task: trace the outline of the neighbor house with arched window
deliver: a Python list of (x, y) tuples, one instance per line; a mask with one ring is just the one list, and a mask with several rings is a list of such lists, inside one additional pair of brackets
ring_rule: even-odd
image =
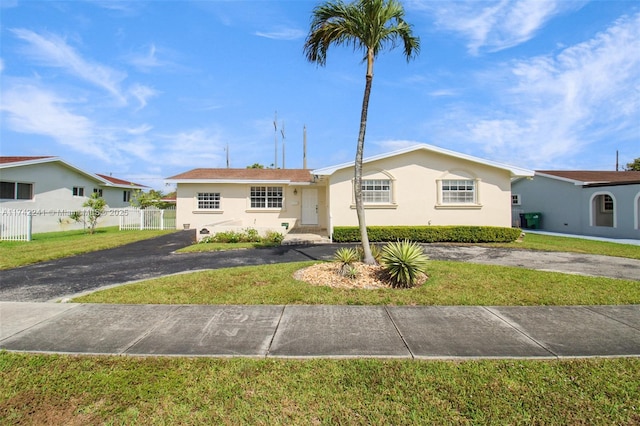
[(640, 171), (536, 171), (533, 179), (518, 179), (513, 182), (512, 189), (514, 202), (512, 207), (515, 220), (523, 213), (541, 213), (540, 229), (552, 232), (626, 239), (640, 239)]

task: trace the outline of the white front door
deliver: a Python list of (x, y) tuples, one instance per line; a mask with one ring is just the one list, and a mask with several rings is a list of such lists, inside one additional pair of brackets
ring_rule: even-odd
[(302, 189), (302, 212), (301, 225), (318, 225), (318, 194), (317, 189)]

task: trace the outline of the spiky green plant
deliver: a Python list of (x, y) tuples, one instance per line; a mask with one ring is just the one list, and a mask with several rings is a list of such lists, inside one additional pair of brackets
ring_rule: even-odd
[(343, 247), (335, 251), (334, 258), (340, 265), (339, 270), (341, 275), (345, 276), (349, 276), (352, 268), (352, 264), (360, 260), (360, 255), (355, 248), (350, 248)]
[[(371, 254), (377, 264), (381, 263), (380, 262), (381, 256), (382, 255), (381, 246), (376, 244), (370, 244), (370, 248)], [(364, 251), (361, 246), (358, 246), (357, 250), (361, 260), (364, 261)]]
[(404, 240), (404, 241), (390, 243), (383, 247), (381, 258), (381, 264), (391, 278), (394, 287), (407, 288), (413, 287), (420, 275), (426, 272), (428, 257), (425, 255), (421, 246), (414, 242)]

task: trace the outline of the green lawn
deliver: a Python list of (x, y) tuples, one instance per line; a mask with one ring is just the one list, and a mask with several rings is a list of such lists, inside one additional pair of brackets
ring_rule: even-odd
[(605, 425), (640, 424), (640, 358), (542, 361), (520, 360), (449, 362), (444, 361), (356, 360), (308, 360), (304, 361), (152, 357), (147, 358), (11, 354), (0, 353), (0, 424), (215, 424), (304, 425), (317, 424), (374, 425), (391, 424), (492, 424)]
[[(278, 360), (147, 357), (77, 356), (9, 353), (0, 351), (0, 424), (262, 424), (267, 425), (358, 424), (587, 424), (591, 425), (640, 424), (640, 358), (549, 360), (416, 361), (363, 359), (355, 360)], [(313, 262), (224, 269), (169, 277), (119, 287), (77, 298), (75, 302), (222, 304), (523, 305), (640, 304), (640, 287), (637, 282), (466, 263), (429, 261), (429, 279), (422, 287), (406, 290), (342, 290), (314, 286), (292, 279), (293, 272)], [(45, 235), (31, 243), (0, 243), (2, 261), (19, 263), (21, 256), (33, 263), (41, 256), (63, 257), (107, 243), (115, 245), (152, 236), (152, 231), (105, 232), (95, 235)], [(613, 245), (611, 250), (600, 243), (573, 244), (577, 240), (528, 235), (525, 242), (507, 246), (529, 249), (574, 251), (634, 257), (638, 247)]]
[(526, 234), (522, 241), (511, 243), (500, 243), (480, 244), (485, 246), (535, 250), (569, 252), (612, 256), (636, 259), (640, 259), (640, 246), (627, 244), (623, 244), (590, 240), (576, 238), (562, 237), (534, 234)]
[(31, 242), (14, 241), (0, 241), (0, 269), (7, 269), (30, 264), (67, 257), (83, 253), (116, 247), (133, 242), (167, 234), (174, 231), (169, 230), (161, 231), (148, 230), (138, 231), (119, 231), (117, 227), (106, 227), (97, 229), (95, 234), (89, 234), (82, 231), (71, 231), (34, 234)]
[(640, 287), (637, 282), (633, 281), (528, 270), (520, 268), (484, 265), (445, 261), (430, 261), (428, 268), (429, 279), (424, 285), (408, 290), (390, 289), (373, 290), (359, 289), (338, 289), (321, 286), (315, 286), (293, 279), (293, 272), (314, 263), (307, 262), (231, 268), (176, 275), (113, 288), (77, 298), (73, 302), (91, 303), (176, 304), (314, 304), (403, 305), (575, 305), (640, 304)]

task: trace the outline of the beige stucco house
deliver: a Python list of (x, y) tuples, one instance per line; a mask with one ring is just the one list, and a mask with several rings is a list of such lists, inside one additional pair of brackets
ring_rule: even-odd
[[(482, 159), (430, 145), (421, 144), (392, 152), (367, 158), (363, 162), (363, 186), (367, 225), (460, 225), (511, 226), (511, 182), (513, 178), (533, 176), (533, 171)], [(327, 230), (330, 236), (334, 226), (357, 226), (353, 186), (354, 162), (314, 170), (294, 169), (196, 169), (168, 178), (168, 182), (177, 184), (177, 224), (215, 232), (215, 227), (273, 229), (285, 232), (294, 228), (309, 227)]]

